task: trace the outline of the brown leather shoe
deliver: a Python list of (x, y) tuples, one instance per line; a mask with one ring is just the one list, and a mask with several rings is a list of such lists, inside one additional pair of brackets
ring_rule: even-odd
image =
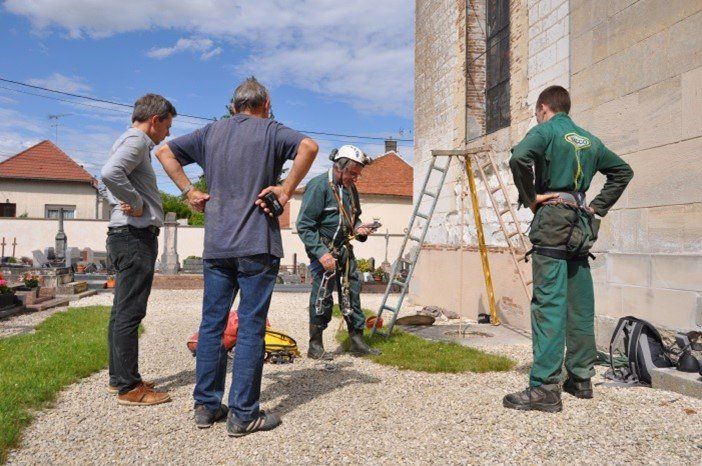
[(169, 394), (165, 392), (157, 392), (146, 386), (143, 382), (135, 388), (127, 393), (122, 395), (118, 395), (117, 400), (119, 404), (124, 405), (144, 406), (160, 404), (170, 401), (171, 399)]
[[(108, 386), (107, 390), (108, 394), (115, 395), (119, 393), (119, 388), (111, 385), (108, 385)], [(155, 389), (155, 382), (151, 381), (142, 381), (142, 383), (146, 386), (151, 389)]]

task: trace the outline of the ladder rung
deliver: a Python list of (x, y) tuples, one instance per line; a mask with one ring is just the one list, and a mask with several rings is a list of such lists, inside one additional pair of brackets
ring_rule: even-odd
[(447, 172), (449, 167), (448, 166), (444, 168), (439, 167), (435, 166), (433, 166), (432, 169), (436, 170), (442, 173), (446, 173)]
[(422, 218), (426, 220), (429, 220), (429, 216), (419, 212), (418, 213), (417, 211), (416, 216)]
[(407, 284), (408, 283), (396, 280), (392, 280), (391, 284), (396, 284), (400, 286), (405, 287)]
[(519, 233), (519, 231), (513, 231), (513, 232), (508, 234), (507, 237), (510, 238), (511, 238), (518, 235)]
[(382, 306), (382, 309), (385, 309), (390, 311), (394, 314), (397, 313), (397, 310), (394, 308), (386, 304)]
[(437, 193), (428, 191), (425, 191), (423, 194), (433, 198), (435, 198), (439, 195)]
[(420, 243), (422, 242), (421, 238), (411, 235), (409, 237), (410, 240), (415, 241)]
[(501, 216), (511, 211), (509, 210), (511, 209), (507, 208), (499, 212), (499, 216)]
[(490, 192), (492, 194), (493, 194), (501, 190), (501, 186), (498, 185), (498, 186), (491, 189)]
[(484, 170), (492, 166), (492, 162), (490, 161), (487, 162), (481, 165), (480, 166), (481, 169)]
[(525, 283), (527, 286), (532, 284), (534, 282), (531, 280), (526, 281)]

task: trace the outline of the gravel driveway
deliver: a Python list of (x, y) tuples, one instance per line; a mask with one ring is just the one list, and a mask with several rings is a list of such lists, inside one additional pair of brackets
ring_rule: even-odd
[[(347, 356), (337, 357), (338, 372), (326, 372), (314, 361), (303, 358), (284, 366), (265, 365), (262, 398), (263, 408), (281, 413), (284, 425), (273, 431), (231, 440), (222, 423), (209, 430), (198, 430), (192, 421), (192, 397), (195, 363), (185, 346), (186, 339), (198, 326), (202, 291), (153, 291), (141, 343), (141, 371), (145, 378), (156, 380), (159, 387), (171, 391), (173, 403), (145, 408), (121, 407), (105, 392), (107, 377), (105, 370), (64, 390), (54, 407), (40, 414), (26, 431), (21, 448), (8, 456), (11, 464), (155, 463), (160, 464), (254, 464), (291, 463), (295, 464), (426, 463), (670, 463), (699, 464), (702, 458), (702, 401), (671, 393), (644, 388), (597, 388), (594, 400), (579, 400), (564, 394), (564, 412), (556, 415), (532, 412), (522, 413), (501, 408), (502, 395), (526, 386), (530, 347), (491, 348), (520, 361), (514, 372), (482, 374), (428, 374), (398, 370)], [(296, 337), (302, 353), (307, 351), (307, 295), (281, 293), (274, 295), (270, 318), (272, 325)], [(85, 299), (79, 304), (110, 304), (110, 295)], [(377, 307), (378, 296), (364, 297), (364, 307)], [(325, 339), (330, 344), (336, 325), (332, 324)]]

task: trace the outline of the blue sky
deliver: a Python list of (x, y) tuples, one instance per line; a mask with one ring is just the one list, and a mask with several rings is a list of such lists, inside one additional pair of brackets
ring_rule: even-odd
[[(180, 113), (209, 117), (221, 117), (236, 84), (249, 75), (255, 75), (271, 89), (275, 118), (294, 129), (381, 137), (412, 138), (413, 84), (413, 1), (397, 0), (340, 2), (327, 0), (272, 1), (210, 0), (102, 0), (4, 0), (0, 9), (0, 77), (60, 90), (128, 103), (147, 92), (156, 92), (170, 98)], [(72, 99), (0, 82), (0, 161), (43, 139), (56, 139), (48, 114), (70, 114), (60, 119), (58, 145), (93, 174), (97, 174), (114, 140), (129, 124), (129, 115), (124, 109), (83, 101), (101, 108), (54, 100), (32, 94)], [(326, 170), (329, 150), (345, 143), (354, 143), (373, 156), (382, 152), (383, 142), (324, 136), (314, 136), (322, 147), (313, 173)], [(173, 137), (193, 130), (205, 123), (179, 116), (172, 131)], [(161, 188), (173, 192), (175, 188), (158, 166)], [(400, 152), (408, 161), (412, 156), (412, 143), (400, 143)], [(187, 169), (193, 177), (200, 172), (195, 167)]]

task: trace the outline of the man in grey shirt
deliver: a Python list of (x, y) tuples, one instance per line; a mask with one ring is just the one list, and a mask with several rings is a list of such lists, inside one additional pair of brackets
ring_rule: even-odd
[[(253, 78), (249, 78), (236, 89), (233, 101), (234, 116), (208, 125), (191, 133), (168, 142), (156, 154), (166, 171), (187, 197), (190, 204), (197, 210), (205, 210), (204, 287), (203, 310), (196, 356), (195, 420), (198, 427), (207, 428), (228, 415), (227, 429), (230, 436), (240, 436), (261, 430), (269, 430), (280, 424), (280, 418), (274, 413), (264, 413), (259, 407), (264, 349), (265, 324), (273, 288), (283, 253), (278, 219), (271, 216), (261, 198), (271, 191), (283, 207), (308, 171), (318, 152), (318, 146), (313, 140), (269, 118), (270, 102), (268, 90)], [(226, 351), (221, 342), (228, 314), (238, 291), (242, 293), (238, 311), (239, 325), (228, 406), (222, 405), (227, 361)], [(210, 195), (194, 189), (181, 166), (195, 162), (203, 168)], [(290, 173), (282, 185), (275, 185), (285, 160), (294, 160)]]
[(163, 222), (163, 210), (155, 173), (151, 163), (151, 150), (168, 136), (173, 117), (177, 114), (172, 104), (160, 95), (148, 94), (136, 100), (132, 117), (132, 127), (119, 137), (111, 149), (109, 158), (102, 170), (102, 179), (108, 190), (113, 207), (108, 227), (107, 252), (116, 273), (114, 296), (108, 330), (109, 362), (109, 392), (117, 394), (118, 403), (126, 405), (150, 405), (162, 403), (170, 400), (168, 393), (154, 391), (153, 383), (143, 381), (138, 371), (138, 328), (146, 313), (146, 307), (151, 288), (158, 245), (157, 237)]

